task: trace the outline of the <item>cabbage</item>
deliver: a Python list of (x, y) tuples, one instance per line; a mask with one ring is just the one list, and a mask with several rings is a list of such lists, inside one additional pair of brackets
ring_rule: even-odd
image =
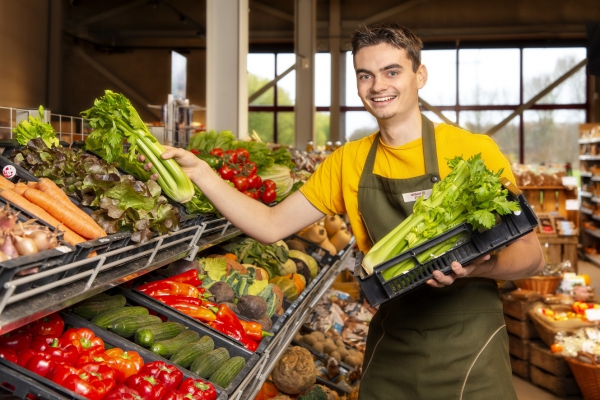
[(290, 168), (280, 165), (274, 164), (274, 165), (266, 169), (258, 174), (262, 179), (263, 181), (269, 179), (275, 182), (276, 186), (276, 193), (277, 195), (276, 200), (280, 201), (279, 200), (287, 195), (292, 189), (294, 182), (293, 174)]
[(298, 259), (304, 262), (307, 266), (310, 272), (310, 276), (314, 279), (318, 273), (319, 269), (316, 260), (311, 256), (302, 252), (295, 250), (289, 250), (289, 257), (293, 259)]

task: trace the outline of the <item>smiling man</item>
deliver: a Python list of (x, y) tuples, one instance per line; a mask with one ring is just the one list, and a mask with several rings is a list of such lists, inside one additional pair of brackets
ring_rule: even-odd
[[(378, 119), (379, 131), (363, 139), (345, 144), (328, 157), (300, 190), (275, 207), (268, 207), (249, 198), (228, 185), (204, 162), (183, 149), (169, 149), (161, 157), (175, 159), (223, 215), (249, 236), (265, 243), (275, 242), (328, 215), (347, 213), (360, 250), (366, 252), (411, 213), (416, 197), (429, 194), (434, 184), (451, 172), (445, 160), (460, 156), (468, 158), (480, 152), (487, 167), (493, 171), (504, 170), (503, 175), (514, 182), (509, 164), (490, 137), (470, 133), (446, 124), (435, 125), (420, 113), (418, 91), (427, 83), (427, 70), (420, 60), (421, 41), (406, 28), (393, 24), (384, 24), (360, 29), (352, 38), (358, 93), (366, 109)], [(508, 350), (508, 340), (496, 280), (520, 279), (536, 274), (543, 266), (542, 250), (534, 232), (524, 236), (496, 254), (485, 256), (468, 265), (452, 264), (452, 272), (448, 277), (437, 271), (424, 287), (382, 305), (370, 325), (360, 390), (360, 400), (472, 399), (501, 400), (517, 399), (512, 384)]]

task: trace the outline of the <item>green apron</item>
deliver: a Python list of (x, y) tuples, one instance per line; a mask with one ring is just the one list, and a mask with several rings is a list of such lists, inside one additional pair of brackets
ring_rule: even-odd
[[(517, 399), (513, 388), (508, 350), (508, 338), (496, 283), (491, 279), (463, 278), (444, 288), (435, 288), (425, 285), (405, 295), (381, 305), (370, 324), (359, 396), (359, 400), (435, 400), (466, 399), (505, 400)], [(358, 208), (372, 242), (378, 241), (412, 213), (413, 199), (420, 192), (429, 190), (440, 178), (438, 170), (434, 128), (432, 122), (422, 115), (422, 135), (426, 174), (408, 179), (389, 179), (372, 173), (380, 134), (375, 140), (368, 155), (358, 188)]]

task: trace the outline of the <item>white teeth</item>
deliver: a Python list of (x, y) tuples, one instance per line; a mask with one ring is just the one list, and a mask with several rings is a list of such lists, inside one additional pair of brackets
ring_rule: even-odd
[(377, 98), (373, 98), (372, 100), (376, 102), (381, 102), (390, 100), (394, 98), (394, 96), (387, 96), (389, 97)]

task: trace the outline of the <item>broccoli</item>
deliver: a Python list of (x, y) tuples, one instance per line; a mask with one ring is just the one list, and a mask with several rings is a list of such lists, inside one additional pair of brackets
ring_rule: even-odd
[(303, 395), (297, 397), (297, 400), (327, 400), (328, 398), (327, 394), (324, 391), (319, 385), (315, 385), (310, 391)]
[(200, 258), (199, 261), (201, 267), (205, 274), (207, 274), (212, 280), (217, 281), (227, 274), (227, 269), (226, 258)]

